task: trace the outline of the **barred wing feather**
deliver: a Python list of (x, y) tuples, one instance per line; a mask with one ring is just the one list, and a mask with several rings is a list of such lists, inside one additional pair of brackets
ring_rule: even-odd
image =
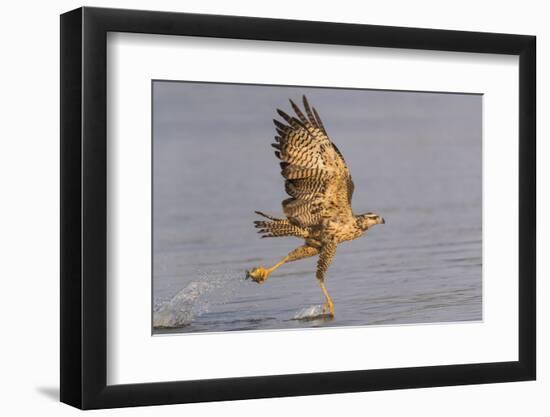
[(272, 145), (276, 149), (275, 154), (281, 161), (281, 173), (285, 180), (285, 190), (290, 197), (282, 202), (284, 213), (291, 222), (302, 227), (310, 227), (320, 224), (324, 218), (347, 216), (352, 216), (351, 201), (354, 187), (352, 179), (347, 166), (341, 153), (331, 141), (316, 110), (310, 107), (305, 95), (303, 101), (305, 115), (295, 103), (290, 101), (296, 116), (290, 116), (281, 110), (277, 110), (278, 114), (282, 117), (286, 124), (278, 120), (274, 120), (278, 135)]

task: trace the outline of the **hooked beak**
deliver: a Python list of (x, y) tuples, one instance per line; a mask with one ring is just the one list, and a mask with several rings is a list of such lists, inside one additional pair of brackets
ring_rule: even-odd
[(382, 216), (380, 219), (380, 223), (379, 221), (380, 224), (385, 224), (385, 220)]

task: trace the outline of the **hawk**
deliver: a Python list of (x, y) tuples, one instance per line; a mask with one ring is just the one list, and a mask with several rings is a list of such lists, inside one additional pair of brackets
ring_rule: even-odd
[(255, 213), (267, 219), (253, 222), (263, 237), (275, 237), (292, 236), (306, 240), (304, 245), (293, 250), (282, 260), (269, 268), (259, 267), (246, 271), (246, 277), (260, 284), (264, 282), (273, 271), (288, 262), (318, 255), (316, 277), (326, 299), (322, 312), (334, 318), (334, 304), (325, 287), (325, 274), (335, 255), (338, 243), (358, 238), (374, 225), (386, 223), (383, 218), (372, 212), (356, 215), (352, 211), (351, 203), (354, 186), (349, 170), (340, 151), (330, 139), (315, 108), (310, 107), (307, 98), (303, 95), (303, 106), (305, 113), (291, 100), (289, 100), (296, 116), (291, 116), (277, 108), (277, 112), (286, 123), (274, 119), (277, 135), (274, 142), (275, 154), (280, 161), (281, 173), (284, 179), (286, 193), (291, 197), (281, 202), (285, 218), (278, 218), (256, 211)]

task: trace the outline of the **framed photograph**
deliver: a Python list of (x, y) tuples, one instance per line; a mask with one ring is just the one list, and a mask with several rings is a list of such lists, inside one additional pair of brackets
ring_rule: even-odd
[(83, 409), (290, 396), (530, 380), (536, 378), (536, 251), (535, 40), (533, 36), (83, 7), (61, 15), (61, 401)]

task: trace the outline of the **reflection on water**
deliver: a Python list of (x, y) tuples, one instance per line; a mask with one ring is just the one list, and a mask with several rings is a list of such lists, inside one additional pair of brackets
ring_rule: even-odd
[[(443, 322), (482, 319), (481, 240), (481, 96), (316, 89), (197, 85), (181, 83), (156, 83), (154, 91), (154, 146), (153, 321), (156, 332), (190, 332)], [(244, 279), (246, 268), (272, 264), (302, 242), (294, 238), (260, 239), (253, 228), (254, 210), (280, 212), (280, 201), (285, 198), (279, 167), (269, 145), (274, 131), (271, 124), (275, 107), (286, 107), (288, 97), (299, 98), (304, 91), (318, 109), (328, 130), (348, 162), (356, 187), (353, 202), (355, 212), (375, 211), (384, 217), (387, 224), (377, 226), (360, 239), (341, 244), (327, 276), (327, 287), (335, 303), (335, 320), (319, 318), (323, 297), (315, 278), (315, 258), (283, 265), (262, 286)]]

